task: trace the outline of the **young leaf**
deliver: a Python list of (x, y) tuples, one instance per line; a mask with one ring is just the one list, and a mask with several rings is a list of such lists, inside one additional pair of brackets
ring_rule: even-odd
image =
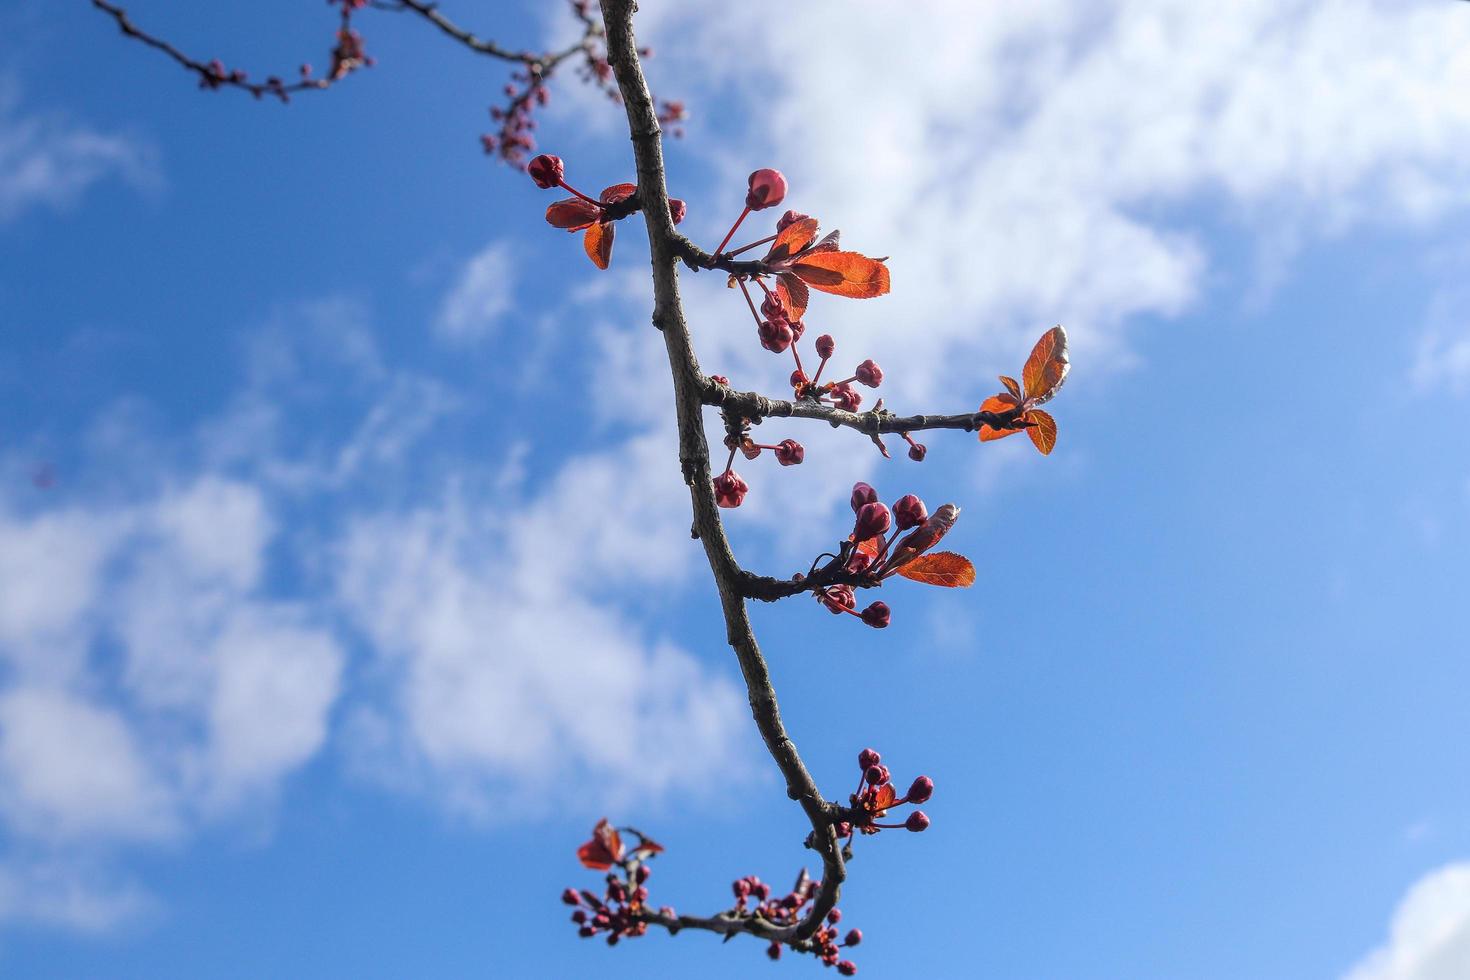
[(546, 209), (546, 221), (553, 226), (571, 231), (579, 231), (594, 223), (601, 214), (601, 209), (595, 205), (577, 198), (571, 198), (555, 202)]
[(809, 304), (809, 290), (805, 283), (793, 274), (789, 273), (782, 273), (777, 277), (778, 283), (777, 292), (792, 320), (801, 320)]
[(852, 298), (871, 298), (886, 294), (890, 289), (889, 271), (883, 262), (852, 252), (809, 252), (790, 270), (809, 285), (822, 291)]
[(921, 583), (951, 588), (972, 586), (975, 582), (976, 574), (973, 564), (964, 556), (951, 552), (936, 552), (917, 557), (897, 569), (898, 575)]
[(1001, 375), (999, 379), (1010, 394), (1019, 402), (1023, 398), (1023, 393), (1020, 384), (1012, 377)]
[(1037, 409), (1032, 409), (1025, 412), (1022, 416), (1023, 420), (1032, 424), (1026, 430), (1037, 449), (1044, 455), (1049, 455), (1055, 445), (1057, 436), (1057, 429), (1055, 421), (1051, 415), (1043, 410)]
[(584, 239), (584, 248), (588, 256), (599, 269), (605, 270), (609, 267), (610, 257), (614, 239), (615, 226), (610, 222), (599, 221), (588, 227)]
[(630, 183), (622, 183), (610, 186), (602, 191), (598, 198), (605, 204), (613, 204), (623, 201), (637, 192), (637, 185)]
[[(980, 407), (979, 411), (997, 414), (1013, 412), (1019, 405), (1017, 397), (1007, 393), (1002, 393), (986, 399)], [(1005, 429), (993, 427), (987, 423), (983, 423), (979, 429), (979, 440), (983, 442), (997, 440), (1013, 434), (1020, 429)]]
[(1050, 329), (1038, 340), (1023, 369), (1022, 377), (1026, 399), (1033, 405), (1040, 405), (1051, 399), (1061, 387), (1069, 370), (1068, 345), (1065, 331), (1060, 325)]
[(815, 237), (818, 229), (818, 219), (809, 217), (789, 225), (778, 234), (765, 260), (773, 262), (783, 260), (807, 247)]

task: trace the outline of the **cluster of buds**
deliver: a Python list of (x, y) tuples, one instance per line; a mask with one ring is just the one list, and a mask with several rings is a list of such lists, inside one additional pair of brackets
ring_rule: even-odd
[[(805, 917), (807, 907), (819, 894), (821, 882), (812, 879), (803, 868), (791, 890), (785, 896), (773, 897), (770, 886), (752, 874), (731, 883), (736, 903), (730, 914), (739, 918), (757, 918), (778, 927), (794, 926)], [(840, 975), (851, 976), (857, 973), (856, 964), (841, 958), (842, 947), (857, 947), (862, 941), (862, 932), (851, 928), (840, 942), (837, 925), (843, 917), (840, 909), (834, 908), (826, 915), (824, 924), (812, 936), (812, 951), (825, 966), (836, 968)], [(767, 948), (767, 957), (776, 961), (782, 954), (782, 944), (773, 940)]]
[[(604, 935), (609, 946), (615, 945), (624, 937), (635, 938), (646, 933), (650, 921), (645, 913), (649, 893), (646, 884), (652, 874), (648, 862), (664, 848), (631, 828), (621, 828), (638, 838), (638, 844), (630, 849), (623, 844), (619, 830), (610, 826), (604, 817), (594, 828), (592, 838), (578, 849), (578, 857), (585, 867), (608, 871), (604, 893), (600, 896), (589, 890), (567, 887), (561, 895), (563, 903), (574, 907), (571, 918), (582, 938)], [(674, 909), (664, 907), (658, 913), (667, 918), (675, 917)]]
[[(542, 189), (562, 188), (574, 196), (554, 202), (546, 210), (546, 221), (553, 226), (572, 232), (585, 231), (584, 248), (590, 259), (601, 269), (606, 269), (610, 262), (616, 221), (641, 209), (641, 203), (637, 197), (637, 185), (630, 183), (615, 184), (605, 189), (594, 199), (565, 182), (565, 164), (558, 156), (543, 154), (534, 158), (527, 167), (527, 172), (535, 184)], [(681, 223), (688, 211), (685, 202), (679, 199), (670, 199), (670, 215), (674, 225)]]
[[(755, 460), (765, 452), (770, 451), (781, 466), (792, 466), (801, 464), (805, 457), (805, 450), (801, 443), (789, 438), (774, 444), (758, 444), (750, 434), (750, 426), (743, 420), (727, 420), (727, 434), (723, 443), (730, 450), (726, 467), (712, 482), (718, 507), (731, 508), (740, 506), (749, 490), (748, 484), (733, 470), (733, 462), (737, 452), (749, 460)], [(714, 380), (728, 384), (722, 377), (715, 376)]]
[[(930, 516), (923, 501), (914, 494), (903, 495), (890, 507), (880, 502), (875, 488), (861, 481), (854, 485), (849, 501), (855, 516), (853, 530), (834, 562), (840, 572), (856, 578), (863, 586), (879, 585), (884, 579), (897, 575), (925, 583), (951, 587), (971, 585), (974, 579), (973, 565), (962, 556), (946, 552), (925, 556), (947, 533), (957, 519), (960, 508), (946, 503)], [(818, 587), (812, 591), (817, 601), (835, 614), (849, 613), (875, 629), (886, 627), (892, 618), (888, 604), (877, 600), (858, 613), (853, 584), (843, 583)]]
[(871, 748), (866, 748), (858, 754), (858, 763), (861, 773), (858, 789), (849, 798), (855, 817), (854, 821), (837, 824), (837, 836), (848, 838), (849, 845), (854, 834), (873, 835), (884, 829), (903, 829), (915, 833), (922, 832), (930, 826), (930, 818), (921, 810), (913, 810), (902, 824), (884, 824), (876, 822), (887, 816), (888, 810), (904, 804), (920, 805), (932, 798), (934, 783), (930, 777), (922, 775), (914, 779), (908, 791), (903, 797), (899, 797), (893, 785), (888, 767), (882, 764), (881, 754)]
[[(816, 352), (820, 360), (813, 375), (809, 378), (801, 366), (799, 352), (796, 356), (797, 367), (789, 378), (795, 398), (831, 404), (846, 411), (856, 412), (862, 403), (862, 394), (853, 386), (857, 384), (876, 389), (882, 384), (884, 374), (880, 366), (872, 359), (867, 359), (858, 364), (851, 376), (838, 381), (821, 382), (821, 377), (835, 352), (835, 339), (829, 334), (822, 334), (815, 342)], [(782, 305), (779, 297), (774, 297), (777, 309)]]

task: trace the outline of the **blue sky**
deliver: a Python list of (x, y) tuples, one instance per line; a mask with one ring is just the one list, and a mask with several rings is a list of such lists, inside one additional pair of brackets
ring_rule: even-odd
[[(879, 633), (796, 600), (753, 612), (793, 736), (828, 795), (846, 793), (859, 748), (877, 746), (900, 780), (932, 775), (931, 830), (862, 840), (841, 907), (867, 937), (856, 958), (864, 976), (1438, 979), (1470, 975), (1470, 809), (1464, 585), (1470, 548), (1470, 212), (1470, 7), (1445, 0), (1252, 0), (1220, 8), (1169, 0), (1000, 4), (719, 5), (643, 3), (654, 85), (691, 105), (687, 139), (668, 145), (672, 191), (690, 202), (689, 233), (710, 247), (740, 207), (747, 171), (781, 167), (798, 207), (867, 253), (892, 255), (893, 294), (865, 304), (818, 296), (807, 323), (838, 338), (838, 363), (879, 360), (887, 404), (904, 412), (974, 408), (1050, 324), (1066, 323), (1074, 345), (1055, 454), (935, 432), (924, 464), (880, 460), (863, 438), (792, 421), (762, 427), (807, 446), (801, 468), (744, 463), (751, 496), (726, 522), (746, 566), (789, 575), (845, 533), (851, 481), (964, 508), (952, 542), (981, 568), (966, 594), (892, 586), (893, 626)], [(606, 946), (576, 940), (558, 892), (595, 881), (573, 854), (599, 816), (644, 827), (667, 846), (650, 884), (655, 903), (714, 913), (745, 873), (783, 884), (811, 857), (749, 718), (679, 481), (640, 226), (626, 221), (606, 274), (541, 219), (548, 195), (479, 154), (477, 139), (504, 74), (404, 17), (362, 17), (375, 69), (286, 107), (208, 92), (85, 6), (0, 6), (0, 485), (0, 969), (25, 977), (728, 976), (820, 970), (692, 933)], [(318, 4), (179, 5), (138, 0), (129, 9), (189, 49), (263, 72), (324, 59), (331, 15)], [(539, 135), (591, 191), (632, 174), (620, 112), (569, 78), (556, 87)], [(700, 363), (743, 387), (779, 392), (790, 365), (760, 350), (745, 312), (716, 276), (683, 277)], [(552, 11), (525, 3), (476, 29), (519, 44), (547, 43), (572, 30)]]

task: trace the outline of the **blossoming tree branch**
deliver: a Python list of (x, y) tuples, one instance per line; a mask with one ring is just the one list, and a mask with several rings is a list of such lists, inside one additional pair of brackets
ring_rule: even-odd
[[(929, 802), (935, 783), (920, 774), (901, 795), (887, 765), (873, 748), (857, 752), (857, 788), (831, 800), (817, 787), (783, 724), (766, 662), (748, 616), (747, 603), (810, 595), (820, 608), (882, 630), (894, 615), (883, 599), (859, 605), (857, 595), (899, 578), (942, 587), (968, 587), (977, 579), (969, 559), (937, 548), (961, 515), (954, 502), (930, 509), (912, 493), (885, 504), (872, 486), (859, 482), (850, 492), (853, 525), (835, 530), (833, 543), (804, 570), (783, 579), (750, 572), (738, 562), (723, 528), (721, 511), (738, 508), (751, 489), (734, 467), (769, 455), (781, 467), (800, 465), (807, 451), (794, 437), (762, 440), (756, 433), (774, 419), (801, 419), (857, 431), (888, 459), (887, 436), (906, 442), (908, 459), (921, 463), (929, 451), (913, 434), (942, 428), (975, 432), (982, 443), (1025, 432), (1043, 455), (1054, 449), (1058, 426), (1042, 406), (1060, 390), (1069, 369), (1066, 332), (1059, 325), (1043, 332), (1017, 378), (1000, 376), (1001, 390), (970, 412), (899, 415), (878, 400), (864, 411), (864, 389), (879, 389), (885, 374), (872, 358), (846, 371), (838, 368), (835, 334), (818, 334), (805, 361), (801, 352), (810, 314), (829, 318), (814, 293), (861, 300), (885, 296), (892, 288), (886, 260), (845, 249), (837, 230), (822, 235), (818, 219), (789, 209), (767, 223), (786, 201), (789, 186), (779, 169), (762, 168), (750, 174), (739, 210), (723, 239), (708, 252), (676, 231), (691, 205), (669, 196), (662, 150), (664, 130), (685, 118), (682, 103), (654, 101), (640, 63), (652, 53), (634, 39), (634, 0), (601, 0), (599, 17), (589, 0), (569, 0), (569, 12), (583, 31), (567, 49), (540, 52), (512, 49), (462, 28), (432, 3), (419, 0), (327, 0), (336, 13), (327, 68), (320, 76), (303, 63), (290, 83), (278, 74), (257, 82), (245, 71), (190, 55), (137, 25), (110, 0), (92, 0), (123, 32), (174, 60), (208, 90), (236, 89), (286, 102), (295, 94), (323, 90), (374, 64), (354, 20), (364, 9), (412, 15), (474, 53), (512, 66), (503, 104), (489, 110), (498, 130), (480, 137), (484, 151), (525, 170), (538, 187), (570, 194), (545, 210), (548, 224), (581, 235), (584, 252), (598, 270), (610, 267), (617, 223), (641, 213), (651, 251), (652, 325), (663, 335), (672, 382), (680, 468), (691, 498), (694, 536), (701, 542), (721, 601), (727, 640), (741, 668), (755, 724), (810, 828), (804, 843), (820, 857), (820, 878), (801, 871), (790, 890), (780, 895), (753, 874), (732, 882), (733, 903), (704, 916), (681, 913), (650, 898), (651, 861), (665, 849), (641, 831), (602, 819), (576, 853), (583, 867), (603, 874), (597, 889), (568, 887), (561, 894), (581, 937), (602, 937), (610, 946), (658, 928), (672, 934), (688, 929), (755, 937), (774, 960), (785, 950), (810, 955), (845, 976), (858, 971), (846, 952), (863, 940), (859, 929), (840, 930), (839, 897), (856, 840), (891, 830), (923, 832), (931, 818), (914, 808), (901, 818), (890, 811)], [(612, 184), (594, 196), (571, 185), (564, 161), (550, 154), (534, 155), (535, 111), (549, 100), (548, 79), (567, 63), (624, 108), (632, 142), (636, 180)], [(790, 397), (740, 391), (724, 376), (703, 373), (696, 356), (678, 288), (681, 268), (692, 274), (723, 274), (753, 322), (759, 345), (777, 357), (791, 356)], [(705, 409), (718, 409), (725, 433), (719, 455), (713, 456), (705, 434)], [(755, 239), (731, 248), (743, 228)]]

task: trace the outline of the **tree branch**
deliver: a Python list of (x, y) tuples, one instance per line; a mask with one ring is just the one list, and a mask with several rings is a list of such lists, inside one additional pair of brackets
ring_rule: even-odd
[(911, 432), (929, 429), (956, 429), (975, 432), (983, 423), (999, 429), (1025, 427), (1017, 421), (1019, 412), (975, 412), (949, 415), (924, 415), (900, 416), (880, 408), (856, 413), (807, 399), (796, 401), (770, 398), (753, 392), (741, 392), (707, 378), (702, 400), (707, 405), (720, 407), (727, 415), (757, 423), (766, 418), (800, 418), (824, 421), (833, 427), (849, 427), (869, 435)]
[(741, 666), (754, 719), (768, 750), (786, 779), (788, 796), (800, 803), (812, 826), (811, 841), (823, 859), (823, 878), (812, 909), (798, 925), (783, 928), (768, 938), (785, 943), (810, 939), (837, 900), (846, 871), (834, 828), (834, 807), (822, 797), (783, 725), (767, 665), (751, 628), (742, 587), (742, 573), (723, 530), (711, 483), (709, 452), (703, 428), (702, 407), (709, 382), (699, 369), (679, 296), (677, 262), (684, 252), (670, 217), (658, 114), (642, 72), (632, 26), (634, 0), (601, 0), (609, 58), (625, 105), (637, 168), (639, 192), (650, 242), (654, 295), (653, 324), (662, 331), (673, 379), (682, 473), (691, 495), (695, 535), (701, 540), (719, 591), (730, 644)]

